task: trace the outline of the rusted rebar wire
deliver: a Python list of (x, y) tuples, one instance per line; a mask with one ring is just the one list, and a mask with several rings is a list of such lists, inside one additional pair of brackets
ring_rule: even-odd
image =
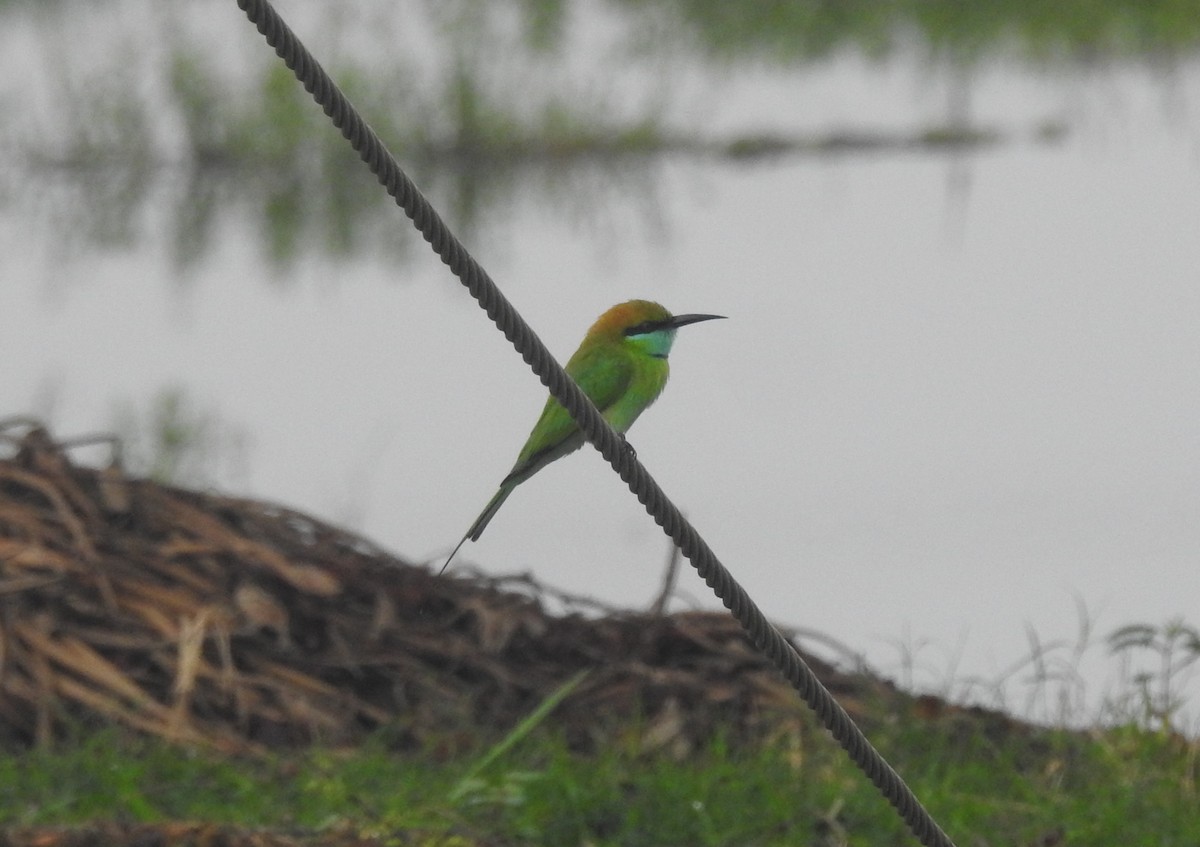
[(240, 7), (320, 106), (452, 272), (456, 275), (543, 383), (571, 415), (585, 435), (623, 479), (656, 522), (671, 537), (704, 580), (745, 629), (755, 646), (766, 655), (799, 693), (841, 746), (899, 813), (921, 843), (929, 847), (955, 847), (951, 840), (779, 631), (768, 620), (652, 478), (618, 434), (603, 419), (597, 409), (550, 354), (546, 347), (450, 230), (332, 80), (266, 0), (236, 0)]

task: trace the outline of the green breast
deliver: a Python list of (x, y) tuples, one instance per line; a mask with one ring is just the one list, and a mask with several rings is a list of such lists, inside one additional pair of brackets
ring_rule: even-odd
[(638, 350), (632, 357), (633, 369), (627, 390), (611, 405), (604, 412), (605, 419), (620, 433), (626, 432), (642, 412), (654, 402), (663, 390), (669, 374), (669, 368), (665, 354), (658, 356)]

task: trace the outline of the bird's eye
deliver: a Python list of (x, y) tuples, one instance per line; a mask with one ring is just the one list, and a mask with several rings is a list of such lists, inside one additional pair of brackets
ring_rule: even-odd
[(646, 321), (630, 327), (624, 331), (624, 335), (629, 337), (646, 334), (652, 332), (657, 328), (654, 322), (650, 321)]

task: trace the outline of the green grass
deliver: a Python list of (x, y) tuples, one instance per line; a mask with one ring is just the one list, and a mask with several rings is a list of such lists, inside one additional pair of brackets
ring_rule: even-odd
[[(395, 750), (386, 730), (353, 749), (282, 750), (266, 756), (239, 758), (177, 747), (112, 729), (86, 732), (55, 747), (0, 756), (0, 845), (6, 828), (118, 821), (144, 823), (184, 821), (320, 835), (324, 844), (372, 836), (382, 843), (575, 845), (643, 845), (906, 844), (915, 843), (893, 810), (811, 717), (782, 725), (772, 744), (748, 744), (721, 737), (687, 758), (647, 750), (644, 728), (635, 724), (595, 752), (573, 750), (551, 712), (583, 677), (575, 677), (501, 738), (432, 739), (424, 750)], [(1122, 627), (1107, 638), (1108, 651), (1129, 667), (1124, 689), (1103, 711), (1114, 725), (1084, 731), (1033, 727), (997, 713), (943, 706), (924, 719), (897, 699), (868, 713), (866, 733), (959, 845), (1040, 844), (1195, 846), (1200, 843), (1200, 740), (1175, 731), (1186, 722), (1182, 688), (1200, 652), (1198, 631), (1178, 618), (1160, 626), (1138, 624)], [(1037, 643), (1032, 646), (1040, 665), (1062, 660), (1054, 651), (1064, 647)], [(1082, 617), (1080, 642), (1069, 653), (1076, 663), (1091, 640), (1091, 621)]]
[[(192, 820), (296, 831), (350, 830), (367, 836), (415, 832), (434, 839), (453, 834), (471, 843), (633, 845), (761, 845), (807, 843), (912, 844), (897, 816), (823, 732), (806, 729), (793, 743), (750, 749), (719, 741), (687, 760), (639, 753), (632, 739), (587, 756), (574, 752), (550, 728), (543, 727), (499, 752), (481, 745), (469, 755), (443, 760), (434, 751), (399, 753), (389, 750), (383, 736), (356, 749), (292, 751), (264, 758), (232, 759), (105, 731), (54, 751), (31, 751), (0, 759), (0, 826), (75, 824), (101, 820), (151, 821)], [(1200, 844), (1197, 745), (1167, 734), (1131, 727), (1088, 733), (1016, 729), (1000, 733), (961, 717), (935, 722), (906, 719), (877, 727), (873, 738), (958, 844), (1028, 844), (1061, 830), (1070, 844)]]

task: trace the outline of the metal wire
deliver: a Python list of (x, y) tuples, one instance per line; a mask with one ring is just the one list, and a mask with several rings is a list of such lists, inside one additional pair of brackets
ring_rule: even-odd
[(550, 354), (546, 347), (450, 230), (374, 133), (267, 0), (237, 0), (239, 6), (296, 76), (437, 253), (478, 302), (542, 382), (571, 415), (586, 436), (614, 468), (660, 527), (672, 538), (710, 588), (743, 626), (756, 648), (766, 655), (798, 692), (845, 751), (899, 813), (919, 841), (927, 847), (954, 847), (953, 843), (896, 772), (887, 763), (790, 644), (769, 621), (653, 479), (616, 432), (603, 419), (597, 409)]

